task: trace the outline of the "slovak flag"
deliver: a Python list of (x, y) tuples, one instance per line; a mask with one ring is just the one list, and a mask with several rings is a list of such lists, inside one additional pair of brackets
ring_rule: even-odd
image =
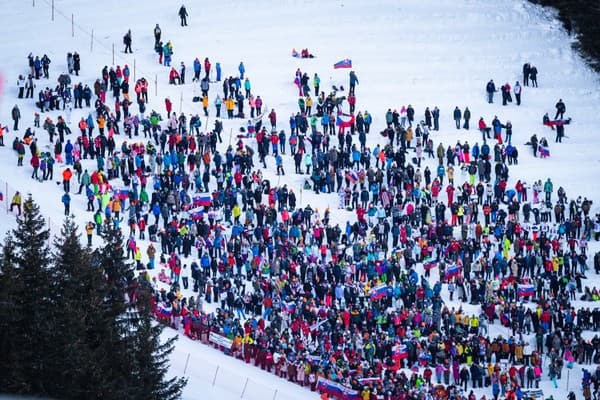
[(317, 381), (317, 389), (321, 392), (326, 393), (340, 400), (359, 400), (359, 392), (350, 388), (345, 387), (340, 383), (332, 381), (322, 377), (319, 377)]
[(189, 215), (191, 219), (196, 220), (202, 219), (204, 214), (204, 210), (201, 208), (196, 208), (189, 211)]
[(348, 68), (352, 68), (352, 63), (351, 59), (344, 59), (334, 64), (334, 69)]
[(116, 197), (120, 199), (121, 200), (127, 199), (129, 195), (129, 189), (127, 188), (119, 188), (121, 189), (116, 189), (115, 192)]
[(355, 184), (358, 180), (358, 176), (356, 172), (353, 170), (349, 170), (351, 171), (346, 172), (345, 176), (351, 184)]
[(392, 357), (399, 359), (403, 359), (408, 357), (407, 346), (403, 344), (399, 344), (395, 346), (394, 345)]
[(388, 287), (387, 284), (381, 284), (371, 289), (370, 296), (371, 300), (378, 300), (383, 298), (387, 296), (387, 291)]
[(295, 312), (296, 305), (295, 303), (290, 301), (291, 302), (282, 302), (281, 309), (282, 307), (282, 310), (291, 314)]
[(517, 293), (519, 297), (527, 297), (534, 296), (535, 292), (534, 285), (530, 284), (522, 284), (517, 286)]
[(423, 263), (423, 266), (425, 270), (430, 270), (434, 268), (438, 267), (438, 263), (437, 262), (433, 260), (430, 260)]
[(208, 195), (199, 195), (193, 197), (193, 205), (194, 207), (205, 206), (210, 206), (211, 202), (210, 196)]
[(460, 267), (457, 265), (454, 265), (447, 267), (445, 274), (445, 278), (448, 279), (452, 277), (457, 276), (460, 274)]

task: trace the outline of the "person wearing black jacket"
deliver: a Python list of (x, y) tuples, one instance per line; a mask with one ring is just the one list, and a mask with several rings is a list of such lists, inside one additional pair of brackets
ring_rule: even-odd
[(73, 55), (73, 70), (78, 77), (79, 73), (79, 72), (81, 68), (80, 59), (80, 55), (76, 52), (74, 52)]
[(181, 21), (181, 26), (187, 26), (187, 18), (188, 14), (186, 9), (184, 5), (183, 4), (179, 10), (179, 14)]
[(529, 64), (528, 62), (524, 64), (522, 69), (523, 77), (523, 83), (525, 86), (529, 86), (529, 78), (531, 69), (530, 62)]

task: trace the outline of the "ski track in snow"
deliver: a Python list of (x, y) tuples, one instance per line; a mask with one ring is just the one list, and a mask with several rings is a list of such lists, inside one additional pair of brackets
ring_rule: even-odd
[[(321, 87), (327, 94), (332, 84), (347, 86), (347, 70), (333, 70), (332, 64), (344, 58), (351, 58), (360, 81), (357, 90), (357, 110), (369, 110), (375, 120), (367, 144), (372, 148), (384, 140), (378, 133), (383, 127), (385, 110), (412, 104), (420, 121), (425, 107), (439, 106), (441, 131), (431, 134), (436, 147), (440, 140), (447, 146), (459, 141), (480, 142), (479, 131), (455, 130), (451, 114), (455, 106), (470, 106), (472, 127), (482, 115), (488, 124), (496, 114), (502, 121), (511, 120), (514, 126), (513, 141), (519, 148), (519, 166), (510, 168), (510, 186), (523, 177), (528, 183), (551, 176), (556, 188), (563, 185), (569, 197), (580, 195), (594, 199), (593, 214), (599, 209), (597, 116), (600, 112), (600, 90), (597, 77), (570, 48), (571, 41), (549, 11), (519, 0), (409, 0), (403, 1), (257, 0), (250, 3), (234, 0), (186, 5), (190, 15), (187, 28), (180, 28), (176, 5), (156, 0), (135, 3), (134, 10), (117, 1), (85, 2), (55, 0), (55, 21), (51, 21), (50, 0), (20, 1), (1, 0), (0, 31), (3, 60), (0, 66), (3, 89), (0, 99), (0, 124), (12, 126), (10, 111), (18, 103), (23, 117), (19, 134), (33, 124), (33, 102), (16, 99), (16, 76), (27, 72), (27, 54), (47, 54), (51, 58), (50, 81), (38, 80), (34, 98), (41, 87), (55, 86), (58, 75), (66, 70), (66, 52), (79, 51), (82, 69), (79, 81), (91, 85), (104, 65), (112, 65), (111, 47), (115, 45), (115, 64), (136, 66), (136, 78), (143, 76), (150, 81), (148, 113), (154, 109), (164, 114), (164, 98), (170, 96), (178, 113), (180, 97), (184, 114), (201, 113), (200, 106), (191, 102), (192, 86), (168, 86), (168, 69), (159, 65), (154, 51), (152, 29), (159, 22), (163, 32), (162, 40), (174, 43), (173, 66), (185, 61), (190, 76), (193, 58), (209, 57), (212, 63), (220, 61), (224, 76), (237, 74), (237, 64), (243, 60), (255, 95), (260, 95), (268, 107), (277, 109), (279, 129), (286, 128), (289, 115), (296, 112), (297, 89), (292, 83), (296, 68), (321, 77)], [(278, 389), (277, 399), (316, 399), (317, 395), (232, 359), (182, 336), (172, 357), (172, 373), (182, 375), (188, 353), (191, 359), (185, 374), (191, 379), (183, 394), (185, 398), (240, 398), (240, 380), (251, 379), (244, 398), (272, 398), (274, 389)], [(55, 235), (63, 214), (59, 186), (31, 181), (27, 154), (23, 168), (16, 168), (16, 156), (9, 147), (16, 133), (11, 130), (4, 138), (6, 147), (0, 149), (3, 171), (0, 178), (10, 185), (3, 202), (10, 202), (12, 188), (33, 194), (44, 215), (52, 220)], [(484, 88), (490, 78), (499, 85), (521, 81), (521, 67), (527, 60), (539, 68), (539, 89), (523, 88), (523, 105), (502, 107), (497, 93), (494, 105), (487, 105)], [(556, 100), (564, 99), (572, 124), (567, 126), (565, 143), (555, 146), (553, 132), (540, 124), (545, 111), (553, 116)], [(332, 220), (341, 223), (356, 217), (351, 212), (336, 210), (337, 196), (303, 192), (300, 204), (332, 208)], [(544, 160), (533, 158), (525, 144), (533, 133), (549, 138), (551, 158)], [(74, 195), (71, 207), (81, 225), (92, 218), (82, 197)], [(298, 191), (305, 177), (294, 175), (292, 159), (284, 158), (287, 175), (281, 181)], [(246, 120), (224, 121), (224, 151), (230, 130), (236, 133)], [(564, 376), (557, 391), (545, 379), (541, 383), (546, 395), (562, 396), (566, 384)], [(132, 29), (134, 55), (122, 53), (122, 35)], [(303, 61), (290, 56), (291, 49), (308, 48), (317, 58)], [(0, 212), (1, 236), (16, 225), (13, 216)], [(268, 157), (265, 175), (278, 184), (273, 157)], [(92, 109), (73, 110), (71, 127), (76, 135), (76, 122)], [(574, 368), (569, 387), (580, 389), (581, 368)], [(216, 364), (223, 371), (213, 388), (210, 371)], [(49, 138), (42, 129), (35, 129), (43, 151)], [(506, 328), (495, 325), (490, 333), (507, 335)], [(76, 22), (74, 39), (71, 35), (71, 13)], [(211, 85), (211, 103), (220, 86)], [(155, 96), (154, 77), (158, 76), (158, 97)], [(86, 161), (83, 166), (91, 170), (96, 162)], [(90, 50), (90, 35), (93, 28), (95, 42)], [(55, 166), (55, 181), (63, 169)], [(599, 285), (597, 276), (586, 284)], [(48, 113), (56, 121), (60, 111)], [(490, 396), (490, 390), (476, 392)], [(592, 242), (591, 252), (599, 247)]]

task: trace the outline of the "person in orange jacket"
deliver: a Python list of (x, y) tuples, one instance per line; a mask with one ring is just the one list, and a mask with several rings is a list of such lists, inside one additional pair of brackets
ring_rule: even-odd
[(70, 190), (70, 181), (73, 175), (72, 170), (71, 172), (70, 168), (68, 168), (64, 170), (62, 174), (63, 180), (63, 185), (64, 191), (68, 193)]
[(209, 103), (207, 94), (202, 97), (202, 104), (205, 116), (208, 116), (208, 109)]

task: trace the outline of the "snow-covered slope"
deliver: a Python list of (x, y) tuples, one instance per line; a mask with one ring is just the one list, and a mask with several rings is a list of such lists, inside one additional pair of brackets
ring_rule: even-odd
[[(84, 2), (73, 0), (55, 0), (54, 22), (49, 0), (15, 1), (2, 0), (0, 18), (2, 93), (0, 107), (0, 124), (12, 126), (10, 111), (18, 103), (23, 117), (19, 132), (10, 131), (3, 140), (7, 146), (0, 149), (1, 181), (5, 203), (15, 190), (32, 193), (57, 233), (63, 213), (60, 186), (31, 180), (27, 155), (24, 168), (16, 168), (16, 156), (10, 147), (15, 134), (22, 135), (26, 127), (33, 125), (34, 106), (30, 100), (16, 100), (16, 77), (27, 72), (27, 54), (47, 54), (52, 60), (49, 82), (37, 81), (38, 89), (55, 85), (58, 75), (66, 70), (66, 52), (78, 51), (83, 64), (79, 81), (91, 85), (105, 65), (113, 65), (128, 64), (135, 78), (143, 76), (151, 83), (149, 108), (164, 113), (164, 98), (170, 96), (176, 111), (201, 114), (200, 105), (192, 103), (192, 86), (168, 86), (168, 69), (159, 65), (153, 49), (153, 26), (160, 23), (164, 42), (170, 40), (174, 47), (173, 66), (185, 61), (190, 76), (194, 57), (220, 62), (225, 76), (236, 75), (239, 62), (243, 60), (255, 94), (262, 96), (267, 107), (276, 109), (280, 128), (286, 128), (289, 115), (297, 110), (297, 91), (292, 82), (296, 69), (321, 75), (322, 89), (328, 92), (332, 84), (348, 86), (348, 70), (333, 70), (333, 63), (349, 57), (359, 78), (357, 110), (368, 110), (375, 118), (368, 144), (372, 147), (384, 140), (378, 133), (383, 127), (385, 110), (412, 104), (421, 120), (425, 106), (441, 108), (441, 130), (432, 135), (434, 142), (452, 146), (457, 140), (482, 143), (477, 130), (455, 130), (451, 115), (455, 106), (471, 108), (473, 128), (481, 115), (489, 123), (496, 114), (502, 121), (511, 120), (514, 127), (513, 142), (520, 150), (520, 166), (511, 168), (510, 186), (519, 178), (531, 182), (551, 176), (556, 187), (563, 186), (569, 196), (584, 195), (598, 203), (600, 188), (597, 178), (599, 137), (596, 133), (597, 116), (600, 112), (600, 92), (596, 74), (592, 73), (571, 50), (569, 39), (549, 13), (520, 0), (444, 0), (368, 1), (311, 0), (251, 1), (228, 0), (187, 4), (189, 27), (181, 28), (177, 14), (178, 4), (155, 0)], [(278, 390), (278, 400), (288, 393), (295, 398), (316, 398), (314, 394), (281, 381), (182, 338), (173, 357), (173, 373), (182, 374), (188, 353), (193, 364), (185, 371), (191, 377), (185, 398), (239, 398), (226, 380), (210, 393), (212, 377), (204, 374), (214, 364), (233, 374), (230, 383), (250, 376), (253, 382)], [(534, 133), (553, 142), (553, 132), (540, 124), (545, 111), (554, 114), (554, 105), (562, 97), (574, 122), (567, 126), (565, 143), (551, 145), (550, 159), (533, 158), (525, 144)], [(535, 63), (539, 71), (539, 89), (524, 87), (522, 106), (501, 106), (498, 96), (494, 105), (487, 104), (484, 89), (489, 78), (500, 84), (520, 81), (523, 62)], [(336, 210), (337, 196), (304, 193), (300, 201), (322, 207), (331, 206), (335, 222), (355, 217), (348, 212)], [(82, 225), (91, 218), (82, 196), (74, 196), (72, 209)], [(293, 174), (293, 163), (287, 158), (285, 183), (298, 190), (304, 178)], [(317, 57), (306, 61), (291, 57), (291, 49), (307, 48)], [(123, 54), (122, 36), (131, 28), (134, 54)], [(245, 121), (225, 122), (225, 147), (231, 130), (235, 134)], [(11, 217), (1, 212), (2, 236), (13, 223)], [(72, 127), (76, 133), (76, 122), (90, 110), (73, 110)], [(276, 183), (274, 160), (269, 157), (267, 174)], [(45, 131), (35, 129), (42, 147), (49, 144)], [(213, 86), (210, 102), (221, 87)], [(56, 167), (55, 182), (63, 169)], [(61, 112), (51, 112), (54, 121)], [(90, 170), (96, 165), (87, 161)]]

